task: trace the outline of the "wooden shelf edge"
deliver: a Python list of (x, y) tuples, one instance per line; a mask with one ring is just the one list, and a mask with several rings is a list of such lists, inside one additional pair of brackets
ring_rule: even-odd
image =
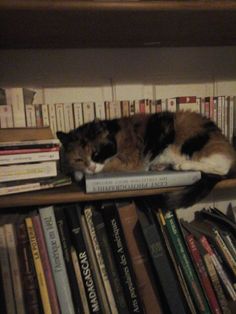
[[(141, 196), (155, 195), (167, 192), (176, 191), (182, 189), (183, 187), (152, 189), (134, 191), (127, 191), (103, 193), (97, 193), (89, 194), (82, 192), (79, 186), (72, 184), (74, 185), (59, 188), (40, 191), (17, 194), (9, 196), (0, 196), (0, 208), (6, 208), (15, 207), (43, 205), (57, 204), (61, 203), (84, 202), (91, 201), (112, 199), (127, 198), (131, 198)], [(236, 188), (236, 179), (227, 179), (218, 183), (215, 187), (215, 189), (225, 189)]]

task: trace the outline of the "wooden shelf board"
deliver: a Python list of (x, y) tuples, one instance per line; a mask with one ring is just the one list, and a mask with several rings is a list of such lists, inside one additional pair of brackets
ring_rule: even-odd
[(61, 48), (128, 47), (201, 46), (236, 45), (236, 1), (136, 1), (124, 2), (118, 1), (114, 2), (98, 1), (22, 1), (2, 0), (0, 4), (0, 48)]
[[(59, 188), (40, 191), (17, 194), (9, 196), (0, 196), (0, 208), (19, 207), (25, 206), (42, 205), (53, 204), (90, 201), (108, 199), (129, 198), (141, 196), (145, 196), (159, 194), (167, 192), (174, 191), (181, 189), (182, 188), (166, 188), (154, 189), (131, 191), (116, 192), (106, 193), (99, 193), (87, 194), (81, 191), (80, 187), (74, 184), (73, 185)], [(220, 182), (216, 185), (215, 189), (223, 189), (236, 188), (236, 179), (228, 179)]]

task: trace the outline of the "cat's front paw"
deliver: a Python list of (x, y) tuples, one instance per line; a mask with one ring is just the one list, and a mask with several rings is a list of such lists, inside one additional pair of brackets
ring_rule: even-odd
[(74, 174), (74, 178), (76, 182), (80, 182), (83, 178), (84, 176), (83, 172), (79, 171), (75, 171)]
[(149, 170), (152, 171), (163, 171), (169, 168), (169, 165), (168, 164), (160, 163), (158, 164), (156, 164), (150, 165)]

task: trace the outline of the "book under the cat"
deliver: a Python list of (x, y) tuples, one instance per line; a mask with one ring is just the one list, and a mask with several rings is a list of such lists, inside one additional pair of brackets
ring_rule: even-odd
[(128, 172), (116, 172), (108, 173), (86, 174), (85, 177), (85, 185), (87, 193), (94, 193), (109, 192), (131, 190), (138, 190), (160, 188), (173, 187), (177, 187), (189, 185), (193, 184), (201, 178), (201, 171), (179, 171), (167, 170), (165, 171), (156, 171)]

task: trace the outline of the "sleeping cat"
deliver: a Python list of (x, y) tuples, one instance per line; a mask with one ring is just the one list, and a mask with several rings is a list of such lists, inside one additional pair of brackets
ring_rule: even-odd
[(157, 200), (160, 207), (170, 209), (189, 206), (206, 196), (218, 181), (230, 174), (235, 165), (235, 151), (224, 136), (214, 122), (194, 112), (186, 111), (174, 112), (165, 112), (146, 115), (141, 114), (110, 120), (95, 120), (67, 133), (57, 131), (57, 136), (63, 145), (70, 169), (77, 174), (77, 178), (86, 173), (108, 172), (113, 171), (162, 170), (169, 168), (176, 170), (201, 170), (202, 178), (194, 184), (179, 191), (151, 197), (150, 199)]

